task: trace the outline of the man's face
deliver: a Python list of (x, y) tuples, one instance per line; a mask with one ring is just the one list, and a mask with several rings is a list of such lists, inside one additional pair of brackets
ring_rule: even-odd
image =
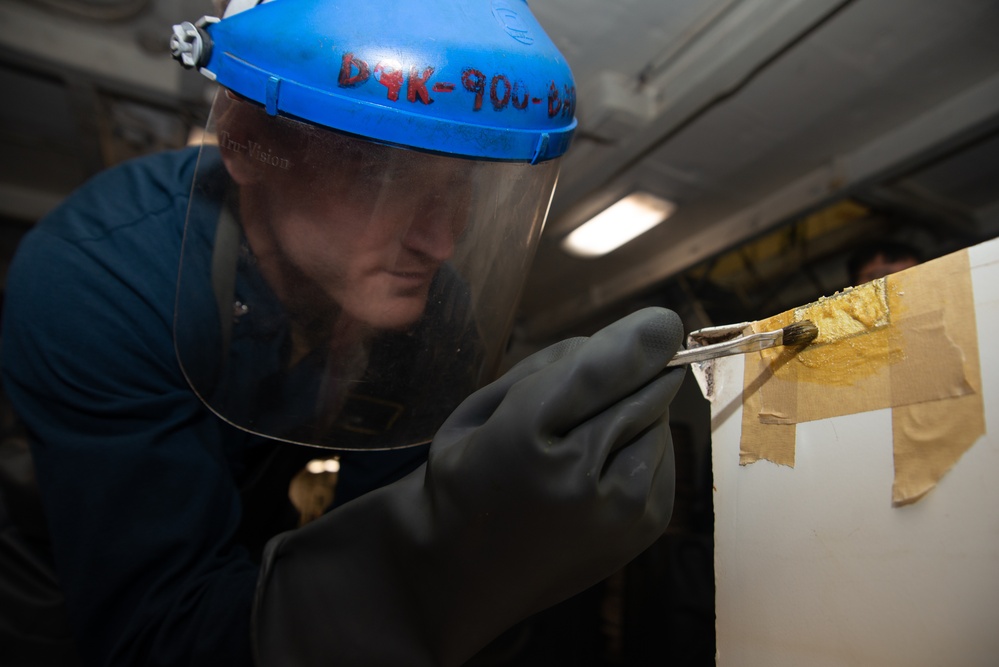
[[(298, 309), (310, 307), (302, 302), (317, 292), (336, 303), (352, 320), (376, 329), (402, 329), (418, 321), (425, 308), (431, 283), (441, 264), (452, 256), (456, 241), (465, 227), (469, 207), (468, 162), (395, 149), (373, 147), (371, 154), (345, 148), (342, 142), (325, 145), (317, 142), (288, 160), (293, 164), (286, 170), (277, 169), (251, 187), (255, 189), (244, 204), (243, 220), (257, 218), (256, 213), (266, 212), (267, 235), (255, 234), (268, 241), (254, 243), (254, 234), (247, 233), (262, 269), (273, 284), (275, 267), (280, 272), (275, 289)], [(249, 202), (263, 211), (244, 210)]]
[(857, 284), (863, 284), (909, 268), (918, 264), (918, 261), (914, 258), (904, 257), (892, 260), (888, 258), (882, 253), (878, 253), (875, 257), (860, 267), (858, 271)]

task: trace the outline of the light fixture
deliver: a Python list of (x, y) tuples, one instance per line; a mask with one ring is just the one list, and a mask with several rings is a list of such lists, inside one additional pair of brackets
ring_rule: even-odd
[(187, 146), (200, 146), (204, 143), (215, 145), (219, 144), (217, 137), (214, 133), (208, 133), (204, 127), (198, 126), (192, 126), (189, 130), (187, 141)]
[(329, 459), (313, 459), (306, 464), (306, 468), (311, 474), (334, 473), (339, 471), (340, 465), (338, 459), (334, 458)]
[(597, 257), (608, 253), (649, 230), (669, 217), (674, 212), (676, 207), (674, 203), (644, 192), (636, 192), (618, 201), (571, 232), (562, 242), (562, 248), (571, 254), (582, 257)]

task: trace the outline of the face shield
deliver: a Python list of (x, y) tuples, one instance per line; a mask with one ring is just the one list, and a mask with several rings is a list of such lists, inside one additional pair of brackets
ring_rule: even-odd
[(197, 168), (184, 236), (175, 319), (177, 358), (194, 391), (220, 417), (241, 429), (280, 440), (345, 450), (399, 448), (428, 442), (447, 416), (468, 394), (492, 379), (502, 355), (519, 294), (536, 246), (556, 181), (558, 158), (535, 164), (451, 156), (383, 144), (268, 112), (262, 106), (222, 89), (213, 107)]
[(344, 450), (389, 449), (427, 443), (462, 399), (494, 377), (551, 198), (560, 161), (574, 132), (575, 87), (570, 69), (523, 0), (338, 3), (325, 0), (233, 1), (222, 19), (208, 17), (175, 26), (170, 46), (176, 59), (220, 85), (197, 166), (183, 243), (175, 317), (176, 354), (192, 388), (215, 413), (238, 428), (276, 439)]

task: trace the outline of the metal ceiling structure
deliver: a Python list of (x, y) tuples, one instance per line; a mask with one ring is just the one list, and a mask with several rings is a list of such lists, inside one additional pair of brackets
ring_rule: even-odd
[[(524, 293), (514, 341), (528, 347), (587, 329), (620, 312), (651, 302), (674, 306), (700, 321), (743, 315), (759, 317), (845, 286), (844, 257), (861, 240), (887, 235), (913, 242), (931, 257), (999, 234), (999, 1), (982, 0), (531, 0), (529, 5), (571, 63), (576, 77), (580, 126), (574, 146), (567, 155), (546, 230)], [(7, 102), (0, 110), (0, 216), (5, 264), (20, 233), (95, 171), (135, 155), (184, 144), (191, 129), (203, 121), (212, 91), (202, 77), (177, 67), (166, 52), (171, 24), (215, 12), (209, 0), (0, 0), (0, 80)], [(642, 189), (677, 203), (677, 213), (665, 223), (605, 257), (584, 260), (564, 253), (559, 244), (569, 231), (622, 196)]]
[[(552, 0), (532, 3), (572, 62), (580, 84), (580, 137), (565, 166), (546, 235), (523, 302), (525, 333), (542, 339), (579, 321), (580, 316), (630, 299), (710, 259), (849, 196), (864, 201), (872, 215), (858, 217), (857, 234), (839, 239), (845, 252), (878, 217), (909, 221), (909, 229), (898, 230), (934, 255), (995, 234), (999, 225), (999, 142), (995, 139), (999, 120), (999, 3), (987, 1), (831, 0), (755, 0), (703, 2), (626, 2), (612, 13), (601, 4)], [(638, 188), (677, 202), (677, 212), (670, 220), (608, 256), (588, 260), (567, 256), (557, 245), (567, 231), (615, 199)], [(601, 38), (593, 33), (596, 17), (559, 23), (559, 15), (587, 15), (589, 9), (617, 27)], [(785, 257), (782, 281), (803, 280), (792, 267), (807, 267), (817, 256)], [(830, 277), (820, 287), (834, 290), (846, 285)]]

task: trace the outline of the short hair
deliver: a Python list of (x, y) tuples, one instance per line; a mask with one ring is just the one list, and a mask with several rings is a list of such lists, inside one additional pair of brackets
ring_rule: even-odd
[(912, 259), (917, 263), (922, 263), (923, 259), (919, 250), (913, 246), (899, 241), (883, 240), (866, 244), (854, 251), (847, 263), (848, 272), (852, 282), (856, 282), (860, 269), (866, 264), (880, 255), (888, 262), (893, 262), (906, 259)]

